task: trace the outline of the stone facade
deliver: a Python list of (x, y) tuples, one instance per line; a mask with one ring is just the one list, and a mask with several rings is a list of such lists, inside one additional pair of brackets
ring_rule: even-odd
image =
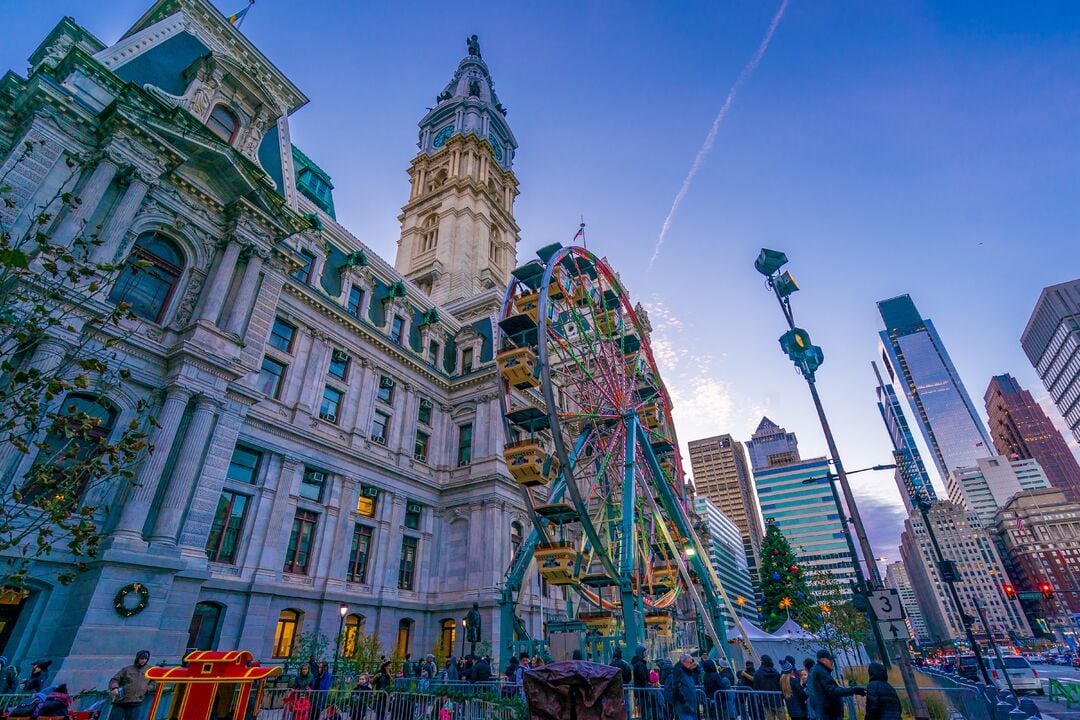
[[(386, 651), (449, 652), (453, 631), (474, 601), (480, 604), (486, 640), (499, 647), (496, 601), (513, 545), (527, 523), (519, 492), (502, 465), (502, 426), (493, 358), (493, 321), (507, 274), (516, 262), (517, 227), (512, 220), (514, 143), (480, 57), (462, 60), (466, 72), (483, 76), (439, 102), (484, 120), (483, 131), (456, 135), (433, 153), (427, 124), (421, 124), (421, 152), (412, 165), (413, 187), (402, 215), (402, 247), (410, 246), (416, 225), (436, 211), (449, 234), (436, 238), (445, 276), (425, 276), (401, 256), (396, 270), (334, 220), (328, 177), (290, 143), (289, 116), (308, 99), (206, 0), (159, 0), (115, 43), (109, 46), (66, 18), (32, 55), (26, 78), (9, 72), (0, 82), (0, 172), (7, 173), (15, 207), (1, 209), (3, 226), (17, 229), (62, 188), (74, 190), (83, 202), (61, 214), (50, 229), (54, 239), (72, 239), (84, 224), (103, 227), (97, 259), (122, 262), (143, 238), (162, 238), (180, 257), (176, 278), (150, 318), (125, 328), (123, 352), (132, 377), (109, 399), (120, 411), (116, 427), (126, 426), (139, 399), (151, 400), (159, 425), (151, 436), (156, 451), (138, 467), (136, 487), (112, 491), (103, 553), (69, 586), (58, 585), (54, 576), (73, 559), (60, 553), (38, 563), (3, 653), (19, 664), (45, 657), (73, 689), (97, 687), (140, 648), (151, 647), (156, 661), (177, 662), (188, 646), (249, 650), (264, 662), (284, 653), (290, 633), (317, 631), (335, 637), (344, 603), (350, 625), (378, 635)], [(149, 588), (149, 605), (138, 615), (123, 619), (112, 607), (117, 589), (135, 580)], [(447, 188), (421, 188), (419, 175), (445, 159), (454, 167)], [(4, 457), (3, 478), (13, 483), (30, 459)], [(526, 591), (519, 608), (526, 623), (537, 626), (535, 598)], [(40, 141), (31, 155), (16, 163), (26, 140)], [(445, 288), (439, 277), (466, 277)]]

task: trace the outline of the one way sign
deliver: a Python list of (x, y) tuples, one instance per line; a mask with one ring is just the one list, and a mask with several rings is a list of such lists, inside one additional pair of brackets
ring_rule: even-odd
[(900, 620), (895, 621), (887, 621), (879, 622), (879, 628), (883, 638), (888, 641), (895, 640), (908, 640), (910, 637), (906, 624)]

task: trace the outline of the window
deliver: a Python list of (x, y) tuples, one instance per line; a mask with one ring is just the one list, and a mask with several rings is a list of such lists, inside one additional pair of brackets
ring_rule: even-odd
[(206, 545), (207, 558), (212, 562), (234, 564), (245, 519), (249, 497), (229, 490), (222, 490)]
[(516, 554), (521, 546), (523, 541), (523, 527), (520, 522), (514, 521), (511, 523), (510, 534), (510, 540), (513, 554)]
[(438, 656), (452, 657), (456, 639), (456, 621), (453, 619), (444, 619), (440, 624), (440, 629), (439, 644), (437, 652)]
[(434, 214), (430, 214), (425, 219), (421, 228), (421, 235), (420, 252), (423, 253), (431, 251), (437, 247), (439, 218)]
[(146, 233), (137, 239), (107, 299), (113, 304), (128, 303), (133, 314), (150, 322), (161, 322), (169, 301), (176, 288), (184, 266), (183, 256), (174, 242), (164, 236), (156, 233)]
[(404, 321), (400, 316), (396, 315), (392, 319), (390, 336), (393, 343), (399, 345), (401, 344), (403, 335)]
[(295, 648), (295, 642), (299, 634), (299, 627), (302, 614), (295, 610), (287, 609), (281, 611), (276, 626), (274, 646), (272, 656), (276, 658), (287, 658), (291, 657)]
[(70, 394), (57, 412), (58, 417), (39, 447), (33, 467), (27, 474), (20, 492), (23, 504), (61, 508), (56, 505), (69, 500), (74, 504), (82, 495), (95, 472), (93, 460), (107, 441), (119, 413), (107, 400), (93, 395)]
[(260, 452), (238, 444), (234, 450), (227, 473), (227, 479), (238, 482), (254, 485), (257, 478), (257, 474), (262, 455)]
[(379, 411), (375, 411), (371, 434), (371, 439), (380, 444), (386, 444), (387, 429), (390, 421), (389, 415)]
[(365, 294), (363, 289), (353, 284), (350, 289), (348, 298), (347, 307), (349, 313), (354, 316), (360, 318)]
[(341, 649), (341, 654), (343, 658), (351, 658), (356, 654), (358, 641), (364, 630), (364, 617), (356, 614), (350, 614), (345, 617)]
[(271, 346), (283, 352), (291, 352), (293, 342), (296, 332), (295, 326), (279, 318), (275, 319), (268, 342)]
[(428, 353), (428, 359), (433, 364), (438, 364), (439, 360), (440, 350), (441, 348), (439, 343), (435, 341), (431, 341), (429, 344)]
[(381, 375), (376, 397), (379, 401), (392, 406), (395, 383), (391, 378)]
[(350, 555), (347, 578), (349, 582), (365, 583), (368, 559), (372, 535), (372, 528), (359, 524), (355, 524)]
[(325, 472), (315, 469), (306, 467), (303, 474), (300, 492), (301, 497), (321, 503), (326, 484), (327, 476)]
[(338, 414), (341, 404), (343, 396), (342, 392), (330, 386), (325, 386), (323, 396), (320, 408), (319, 417), (322, 419), (335, 424), (338, 422)]
[(299, 254), (304, 261), (304, 265), (293, 272), (292, 277), (298, 281), (306, 284), (310, 284), (312, 274), (314, 267), (315, 255), (309, 251), (305, 250), (301, 250)]
[(500, 259), (500, 243), (501, 237), (499, 229), (493, 226), (490, 230), (489, 237), (489, 261), (498, 266)]
[(410, 650), (413, 621), (408, 619), (404, 619), (399, 622), (399, 627), (395, 651), (398, 657), (402, 657), (411, 652)]
[(473, 369), (473, 348), (466, 348), (462, 350), (461, 370), (462, 374), (471, 372)]
[(430, 426), (433, 407), (432, 401), (422, 398), (419, 403), (418, 416), (417, 418), (419, 423)]
[(206, 122), (207, 127), (227, 143), (231, 143), (235, 137), (239, 126), (239, 122), (235, 114), (223, 105), (219, 104), (214, 106)]
[(370, 486), (361, 486), (361, 491), (357, 506), (357, 513), (362, 516), (373, 518), (376, 513), (376, 508), (378, 497), (378, 489)]
[(458, 431), (457, 465), (460, 467), (471, 463), (472, 443), (472, 435), (473, 427), (472, 423), (467, 423), (459, 426)]
[(405, 527), (411, 529), (416, 530), (420, 530), (420, 522), (422, 514), (422, 507), (419, 503), (407, 502), (404, 523)]
[(298, 510), (294, 518), (283, 570), (290, 573), (306, 574), (310, 558), (314, 535), (318, 519), (318, 514), (307, 510)]
[(271, 398), (278, 398), (282, 386), (282, 382), (286, 371), (287, 365), (268, 357), (264, 357), (257, 382), (257, 390)]
[(428, 433), (421, 431), (417, 431), (415, 436), (414, 453), (414, 459), (423, 462), (427, 462), (428, 446), (429, 448), (430, 437)]
[(195, 606), (192, 618), (189, 627), (189, 634), (187, 650), (215, 650), (216, 646), (221, 617), (224, 609), (222, 605), (214, 602), (198, 602)]
[(406, 536), (402, 541), (401, 557), (399, 567), (398, 589), (412, 590), (414, 585), (414, 580), (416, 559), (418, 542), (417, 538)]
[(335, 348), (332, 352), (330, 364), (328, 370), (328, 374), (333, 377), (343, 381), (347, 381), (348, 372), (351, 362), (350, 356), (343, 351)]

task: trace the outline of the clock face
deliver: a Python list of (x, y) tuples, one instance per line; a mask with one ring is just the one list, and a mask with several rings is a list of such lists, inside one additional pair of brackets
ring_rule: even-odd
[(454, 125), (449, 125), (439, 130), (436, 134), (433, 140), (433, 148), (441, 148), (454, 132)]
[(497, 140), (494, 135), (489, 133), (488, 139), (493, 148), (495, 157), (500, 164), (503, 160), (503, 152), (500, 144)]

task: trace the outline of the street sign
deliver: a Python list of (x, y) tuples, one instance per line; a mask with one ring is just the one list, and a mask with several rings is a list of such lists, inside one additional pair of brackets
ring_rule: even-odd
[(883, 590), (876, 590), (869, 593), (870, 604), (875, 617), (879, 622), (888, 621), (900, 621), (903, 617), (903, 612), (898, 593), (895, 589), (887, 589)]
[(906, 624), (901, 620), (885, 621), (879, 622), (879, 628), (882, 636), (886, 641), (903, 640), (909, 639), (910, 637)]

